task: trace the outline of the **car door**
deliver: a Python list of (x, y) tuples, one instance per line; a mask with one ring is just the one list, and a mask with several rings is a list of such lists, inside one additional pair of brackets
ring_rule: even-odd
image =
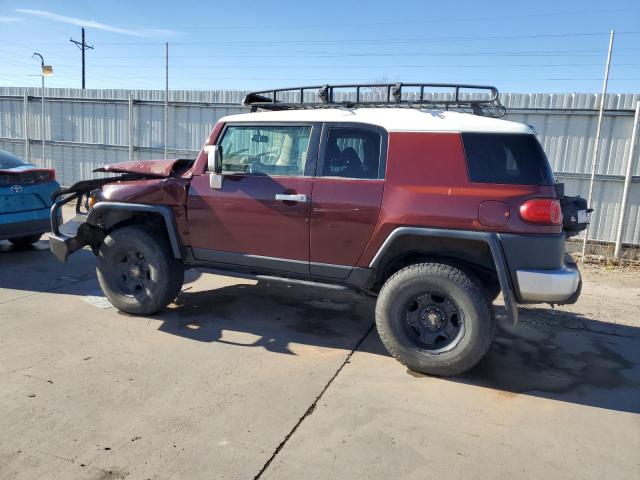
[(310, 237), (310, 274), (338, 278), (346, 278), (356, 264), (373, 232), (381, 206), (384, 184), (388, 133), (378, 126), (354, 123), (326, 123), (323, 128), (317, 172), (314, 180), (311, 210)]
[(220, 189), (210, 188), (208, 171), (192, 179), (188, 197), (188, 212), (193, 255), (198, 260), (304, 274), (309, 273), (309, 209), (321, 127), (310, 123), (280, 124), (226, 124), (216, 143), (221, 147), (223, 181)]

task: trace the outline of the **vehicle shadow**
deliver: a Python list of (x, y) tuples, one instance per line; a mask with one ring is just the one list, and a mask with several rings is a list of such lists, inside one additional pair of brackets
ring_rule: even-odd
[(77, 252), (72, 261), (64, 263), (58, 261), (49, 249), (48, 241), (43, 237), (31, 247), (19, 248), (13, 246), (7, 241), (0, 241), (0, 289), (6, 289), (18, 296), (21, 292), (48, 292), (53, 291), (75, 295), (79, 295), (84, 293), (82, 288), (86, 280), (95, 279), (95, 259), (90, 251), (84, 250)]
[[(640, 413), (640, 329), (632, 326), (616, 325), (587, 318), (573, 312), (543, 308), (523, 308), (518, 326), (500, 326), (490, 350), (478, 365), (462, 376), (443, 379), (502, 391), (509, 394), (523, 394), (613, 410)], [(171, 308), (152, 318), (161, 322), (160, 331), (202, 342), (217, 342), (251, 348), (263, 348), (274, 353), (295, 355), (296, 345), (352, 350), (373, 324), (375, 300), (352, 291), (327, 289), (310, 286), (260, 280), (255, 284), (238, 284), (207, 291), (183, 292)], [(371, 338), (359, 346), (357, 350), (388, 357), (374, 329), (370, 333)], [(498, 316), (504, 316), (504, 308), (496, 306)], [(419, 381), (423, 375), (407, 372)]]
[[(521, 308), (521, 321), (516, 327), (500, 326), (489, 352), (477, 366), (462, 376), (446, 380), (494, 389), (512, 394), (524, 394), (614, 410), (640, 414), (640, 328), (603, 322), (562, 309)], [(194, 283), (201, 275), (194, 270), (187, 272), (184, 290), (168, 309), (149, 319), (159, 323), (159, 331), (201, 342), (219, 342), (249, 348), (261, 348), (280, 354), (295, 355), (300, 347), (323, 347), (351, 351), (373, 325), (375, 300), (355, 292), (273, 281), (240, 282), (218, 288), (196, 291), (203, 283)], [(95, 279), (95, 259), (89, 250), (78, 251), (71, 262), (59, 263), (49, 251), (46, 240), (41, 240), (33, 248), (20, 251), (0, 241), (0, 288), (7, 289), (0, 294), (0, 301), (19, 297), (20, 291), (45, 292), (68, 295), (100, 294)], [(382, 356), (388, 356), (374, 329), (358, 350)], [(504, 316), (504, 308), (497, 306), (497, 316)], [(416, 382), (421, 375), (412, 373)]]
[[(96, 278), (96, 259), (90, 249), (86, 247), (76, 252), (65, 262), (61, 262), (51, 253), (46, 235), (32, 246), (20, 248), (13, 246), (7, 241), (0, 241), (0, 289), (7, 289), (13, 292), (48, 292), (60, 294), (81, 296), (89, 294), (101, 295)], [(185, 275), (185, 285), (199, 279), (200, 273), (190, 269)]]
[[(295, 355), (291, 346), (295, 344), (351, 350), (372, 325), (374, 304), (371, 298), (350, 290), (316, 287), (279, 281), (260, 280), (256, 283), (239, 283), (211, 290), (192, 292), (188, 290), (183, 291), (168, 309), (150, 318), (162, 321), (159, 331), (203, 342), (216, 342), (251, 347), (260, 347), (276, 353)], [(250, 334), (251, 342), (245, 343), (227, 339), (229, 332)]]

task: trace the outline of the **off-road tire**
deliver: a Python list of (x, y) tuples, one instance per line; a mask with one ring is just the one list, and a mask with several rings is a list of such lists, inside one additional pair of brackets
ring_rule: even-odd
[[(126, 226), (113, 231), (106, 236), (99, 249), (97, 260), (97, 275), (102, 291), (113, 306), (122, 311), (134, 315), (148, 315), (158, 312), (174, 300), (181, 290), (184, 279), (184, 266), (174, 256), (164, 232), (141, 226)], [(122, 271), (123, 265), (131, 255), (132, 251), (141, 258), (144, 266), (144, 287), (129, 289), (125, 286), (127, 282)]]
[[(384, 345), (392, 356), (412, 370), (421, 373), (444, 376), (457, 375), (473, 367), (487, 352), (493, 339), (495, 328), (495, 321), (486, 291), (474, 275), (453, 265), (442, 263), (422, 263), (411, 265), (402, 269), (389, 278), (382, 287), (376, 305), (376, 324), (379, 335)], [(423, 292), (435, 292), (445, 295), (455, 303), (464, 318), (464, 330), (462, 336), (449, 350), (439, 353), (424, 349), (412, 342), (402, 324), (404, 320), (404, 305), (414, 296)]]
[(39, 240), (43, 233), (38, 233), (40, 234), (35, 234), (12, 238), (8, 238), (9, 242), (17, 248), (21, 249), (28, 248)]

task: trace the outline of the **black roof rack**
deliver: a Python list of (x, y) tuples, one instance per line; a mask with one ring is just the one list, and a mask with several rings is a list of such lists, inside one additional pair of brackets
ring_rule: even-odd
[(468, 111), (481, 116), (500, 117), (505, 116), (506, 110), (499, 100), (497, 88), (492, 86), (461, 84), (417, 83), (385, 83), (381, 84), (349, 84), (309, 86), (275, 89), (251, 92), (246, 95), (243, 101), (243, 105), (250, 107), (252, 112), (260, 109), (274, 111), (300, 109), (313, 109), (343, 107), (349, 108), (364, 107), (405, 107)]

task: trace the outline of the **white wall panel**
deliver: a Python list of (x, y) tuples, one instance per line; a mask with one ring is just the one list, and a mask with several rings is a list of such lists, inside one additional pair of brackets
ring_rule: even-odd
[[(38, 165), (56, 168), (59, 180), (66, 185), (94, 175), (92, 169), (110, 163), (128, 160), (129, 132), (128, 98), (133, 97), (134, 159), (164, 158), (164, 90), (114, 90), (46, 89), (44, 136), (47, 142), (45, 158), (41, 158), (40, 88), (0, 87), (0, 147), (25, 158), (24, 107), (23, 94), (29, 95), (28, 135), (30, 139), (30, 161)], [(592, 163), (600, 94), (529, 94), (507, 93), (500, 96), (508, 111), (507, 119), (533, 125), (559, 181), (565, 182), (567, 193), (587, 196)], [(593, 202), (594, 212), (590, 238), (609, 242), (614, 241), (620, 210), (624, 175), (630, 143), (634, 105), (640, 98), (638, 94), (607, 95), (602, 135), (601, 154), (598, 163)], [(189, 158), (199, 150), (214, 124), (222, 116), (247, 111), (240, 104), (246, 91), (189, 91), (169, 91), (169, 124), (167, 144), (169, 157)], [(634, 159), (634, 181), (630, 192), (624, 241), (640, 245), (640, 177), (640, 147)], [(366, 94), (373, 98), (375, 93)]]

